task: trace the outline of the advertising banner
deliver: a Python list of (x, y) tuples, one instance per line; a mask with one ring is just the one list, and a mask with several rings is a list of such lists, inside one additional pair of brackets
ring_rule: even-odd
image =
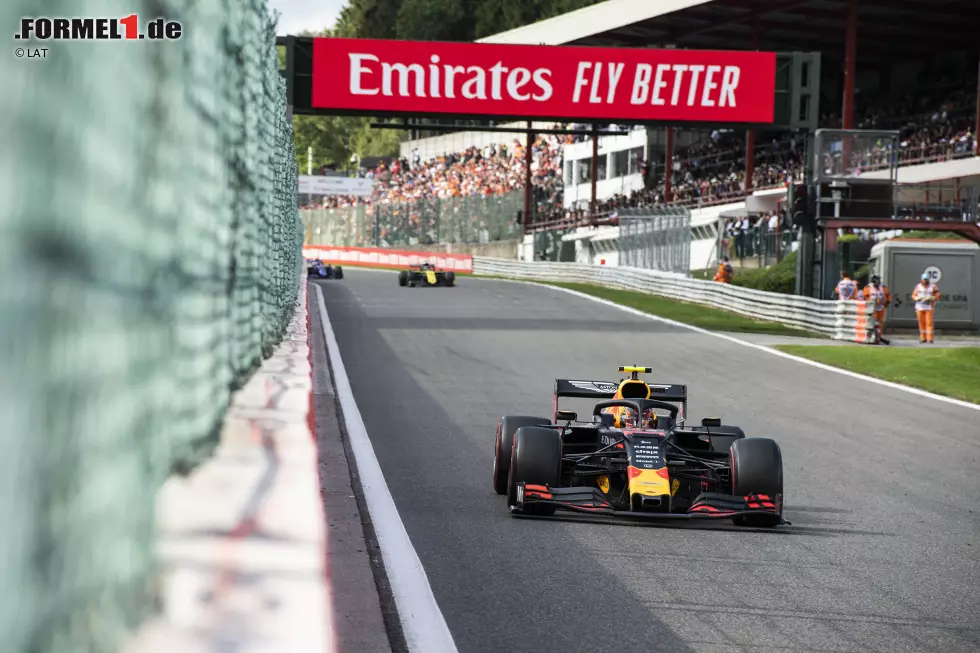
[(972, 301), (974, 259), (972, 253), (944, 252), (913, 253), (909, 252), (895, 252), (890, 289), (894, 297), (892, 306), (887, 314), (886, 323), (898, 326), (917, 326), (917, 320), (912, 293), (922, 274), (926, 273), (939, 287), (941, 294), (935, 308), (935, 320), (937, 325), (969, 327), (974, 320), (974, 307)]
[(427, 42), (358, 39), (318, 38), (313, 40), (312, 106), (318, 109), (383, 113), (481, 115), (607, 121), (667, 121), (770, 124), (774, 120), (776, 57), (774, 52), (636, 49)]
[(362, 178), (352, 178), (333, 176), (316, 176), (300, 175), (298, 183), (298, 193), (325, 196), (371, 196), (373, 189), (373, 180)]
[(303, 245), (303, 255), (306, 260), (318, 258), (326, 262), (337, 264), (360, 265), (376, 267), (387, 267), (401, 269), (427, 262), (441, 269), (463, 272), (473, 272), (473, 257), (470, 255), (376, 248), (338, 247), (325, 245)]

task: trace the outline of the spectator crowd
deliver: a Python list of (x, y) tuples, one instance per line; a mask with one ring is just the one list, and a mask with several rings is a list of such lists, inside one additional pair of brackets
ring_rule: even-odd
[[(900, 166), (970, 156), (975, 146), (975, 89), (941, 83), (932, 93), (921, 92), (896, 98), (885, 97), (863, 109), (855, 125), (858, 130), (899, 130), (898, 151), (894, 152), (890, 143), (856, 143), (847, 163), (842, 165), (839, 154), (827, 153), (823, 162), (825, 169), (840, 170), (843, 165), (856, 174), (886, 168), (894, 158)], [(674, 155), (671, 167), (671, 201), (687, 205), (704, 205), (736, 200), (745, 195), (745, 132), (728, 130), (711, 132), (711, 136)], [(757, 134), (752, 189), (772, 188), (803, 181), (805, 144), (798, 134), (788, 133), (781, 136)], [(643, 189), (606, 199), (597, 207), (600, 212), (623, 208), (666, 203), (664, 178), (667, 174), (663, 166), (656, 166)], [(840, 126), (840, 115), (828, 114), (821, 119), (822, 126), (831, 128)]]
[[(382, 231), (375, 238), (387, 242), (409, 242), (413, 233), (418, 244), (437, 242), (447, 229), (454, 231), (453, 240), (464, 241), (493, 239), (504, 225), (490, 217), (493, 207), (505, 205), (512, 216), (519, 207), (513, 202), (514, 192), (523, 189), (525, 180), (525, 144), (514, 138), (510, 143), (488, 144), (424, 161), (416, 149), (409, 159), (400, 158), (380, 162), (376, 169), (365, 171), (365, 176), (375, 181), (373, 195), (362, 197), (326, 196), (302, 208), (338, 208), (363, 207), (362, 216), (384, 215), (378, 226)], [(535, 201), (541, 207), (560, 206), (562, 201), (562, 139), (552, 135), (539, 135), (531, 144), (531, 178)], [(341, 218), (355, 221), (358, 212), (343, 211)], [(375, 220), (365, 220), (363, 229), (372, 229)]]
[[(420, 230), (424, 211), (420, 206), (446, 202), (458, 208), (462, 199), (499, 200), (524, 188), (524, 144), (516, 138), (507, 143), (489, 144), (423, 161), (417, 150), (409, 158), (393, 159), (364, 174), (377, 182), (370, 197), (324, 197), (303, 208), (343, 208), (364, 205), (369, 212), (380, 211), (399, 215), (405, 230)], [(890, 142), (856, 143), (851, 149), (849, 162), (841, 163), (841, 153), (824, 152), (824, 168), (844, 167), (859, 173), (887, 167), (894, 158), (901, 165), (969, 156), (974, 147), (975, 96), (971, 85), (940, 79), (931, 89), (897, 97), (880, 97), (876, 102), (858, 105), (857, 129), (899, 130), (897, 153)], [(735, 201), (746, 193), (744, 131), (716, 130), (674, 155), (669, 167), (671, 178), (671, 202), (691, 206)], [(586, 137), (539, 135), (532, 145), (531, 170), (535, 221), (575, 217), (586, 214), (589, 200), (579, 201), (574, 209), (563, 209), (563, 146)], [(802, 180), (805, 144), (800, 134), (758, 134), (756, 138), (752, 189), (777, 187)], [(667, 204), (664, 179), (668, 173), (666, 165), (638, 162), (644, 178), (644, 188), (599, 201), (598, 212), (612, 212), (620, 208)], [(829, 113), (820, 121), (828, 127), (840, 126), (840, 117)], [(474, 214), (472, 226), (480, 232), (482, 218)]]

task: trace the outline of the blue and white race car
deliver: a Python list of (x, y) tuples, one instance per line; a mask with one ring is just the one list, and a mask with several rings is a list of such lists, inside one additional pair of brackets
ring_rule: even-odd
[(343, 270), (341, 266), (335, 266), (318, 259), (307, 260), (307, 268), (308, 278), (315, 279), (343, 279)]

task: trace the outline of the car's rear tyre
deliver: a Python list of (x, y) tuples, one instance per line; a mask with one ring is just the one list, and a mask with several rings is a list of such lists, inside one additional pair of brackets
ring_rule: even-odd
[(734, 523), (741, 525), (769, 527), (777, 525), (781, 520), (783, 501), (783, 468), (780, 448), (774, 440), (767, 438), (746, 438), (736, 440), (731, 447), (731, 461), (732, 493), (736, 496), (745, 496), (751, 494), (764, 494), (770, 496), (777, 507), (777, 515), (764, 514), (743, 516), (733, 518)]
[(341, 266), (336, 266), (335, 269), (335, 278), (338, 279), (342, 279), (343, 277), (343, 270)]
[(508, 491), (508, 482), (514, 435), (519, 428), (527, 426), (539, 426), (551, 424), (548, 418), (525, 416), (504, 416), (498, 423), (495, 446), (494, 468), (493, 475), (493, 486), (496, 493), (502, 495), (506, 495)]
[(398, 276), (398, 280), (399, 286), (403, 287), (408, 285), (408, 272), (403, 270), (399, 272)]
[(447, 271), (444, 276), (445, 280), (445, 285), (450, 287), (454, 286), (455, 282), (455, 274), (451, 271)]
[[(561, 464), (561, 441), (559, 432), (553, 429), (527, 426), (518, 429), (514, 435), (508, 482), (508, 506), (515, 506), (517, 501), (517, 484), (521, 482), (552, 487), (557, 486), (560, 478)], [(526, 514), (545, 516), (553, 515), (556, 509), (554, 505), (527, 505), (522, 512)]]

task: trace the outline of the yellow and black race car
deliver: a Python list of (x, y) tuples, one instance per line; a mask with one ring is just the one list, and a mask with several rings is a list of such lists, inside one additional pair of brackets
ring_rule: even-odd
[[(631, 375), (617, 382), (555, 379), (553, 417), (505, 416), (498, 422), (493, 475), (494, 491), (507, 496), (508, 506), (515, 516), (552, 516), (557, 510), (621, 517), (664, 519), (731, 519), (738, 525), (769, 527), (787, 523), (783, 518), (783, 471), (780, 447), (773, 439), (746, 436), (740, 427), (722, 425), (719, 418), (704, 418), (699, 426), (685, 426), (687, 391), (685, 384), (650, 384), (638, 377), (651, 372), (651, 368), (624, 366), (618, 369)], [(557, 408), (561, 397), (596, 399), (590, 421), (578, 421), (577, 413)]]
[(414, 266), (409, 266), (409, 270), (403, 270), (399, 272), (399, 286), (406, 286), (410, 287), (421, 286), (444, 286), (451, 287), (455, 285), (455, 273), (451, 271), (438, 270), (435, 266), (425, 262), (420, 265)]

